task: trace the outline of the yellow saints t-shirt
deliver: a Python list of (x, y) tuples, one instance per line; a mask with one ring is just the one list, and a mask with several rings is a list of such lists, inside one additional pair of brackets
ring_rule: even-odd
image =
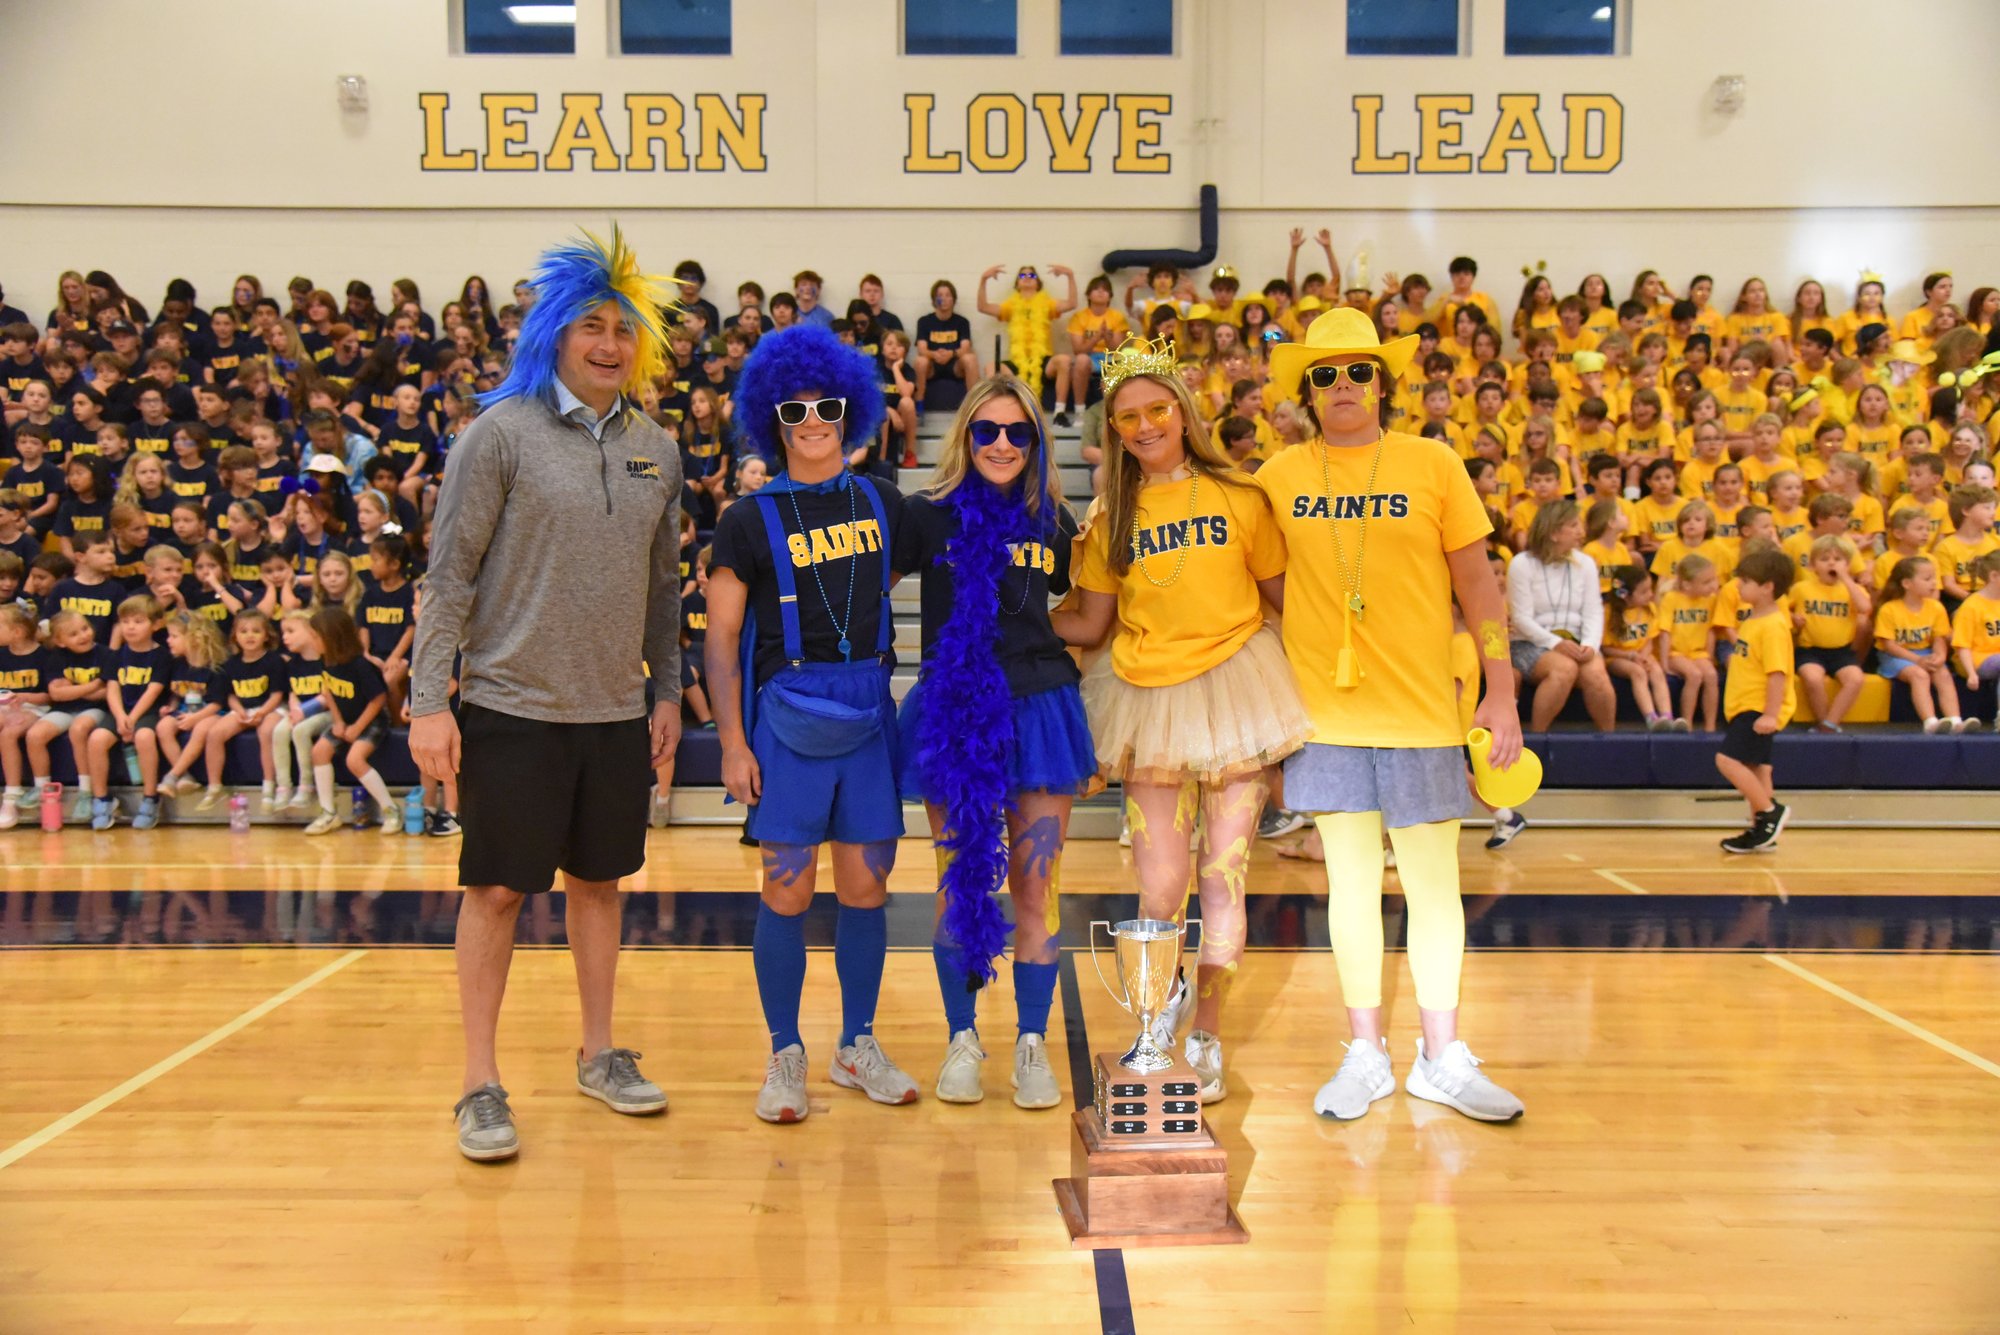
[(1800, 507), (1787, 511), (1774, 508), (1771, 510), (1778, 540), (1781, 546), (1789, 542), (1796, 535), (1807, 531), (1810, 527), (1810, 514), (1806, 508)]
[(2000, 602), (1981, 592), (1968, 597), (1960, 606), (1952, 618), (1952, 641), (1954, 648), (1970, 651), (1975, 667), (1989, 657), (2000, 653)]
[(1768, 410), (1768, 398), (1752, 384), (1740, 390), (1727, 385), (1717, 393), (1723, 423), (1730, 434), (1749, 435), (1753, 421)]
[(1608, 546), (1601, 542), (1585, 542), (1581, 550), (1597, 563), (1600, 575), (1600, 594), (1609, 595), (1612, 582), (1610, 570), (1614, 567), (1634, 564), (1632, 553), (1622, 540)]
[(1906, 653), (1919, 658), (1929, 654), (1940, 637), (1949, 637), (1951, 628), (1941, 602), (1934, 598), (1924, 598), (1918, 608), (1912, 609), (1903, 598), (1885, 603), (1876, 614), (1874, 637), (1877, 645), (1893, 645)]
[(1661, 502), (1649, 492), (1634, 504), (1634, 535), (1648, 536), (1657, 544), (1674, 537), (1677, 529), (1677, 517), (1687, 498), (1676, 495)]
[(1876, 556), (1873, 566), (1873, 585), (1879, 592), (1896, 565), (1903, 560), (1924, 557), (1924, 553), (1920, 552), (1912, 554), (1900, 551), (1892, 548)]
[(1647, 654), (1659, 635), (1658, 611), (1651, 603), (1640, 607), (1627, 606), (1624, 610), (1624, 624), (1621, 631), (1613, 631), (1610, 616), (1606, 616), (1603, 646), (1640, 654)]
[(1066, 323), (1072, 349), (1083, 351), (1107, 351), (1117, 347), (1131, 332), (1130, 322), (1124, 313), (1114, 308), (1108, 308), (1100, 314), (1086, 307), (1073, 314)]
[(1737, 312), (1725, 317), (1724, 324), (1731, 338), (1738, 345), (1755, 340), (1768, 342), (1780, 338), (1790, 341), (1790, 321), (1787, 315), (1768, 309), (1761, 313)]
[(1970, 589), (1978, 587), (1980, 582), (1974, 578), (1971, 567), (1979, 557), (2000, 548), (2000, 533), (1990, 531), (1977, 540), (1970, 542), (1960, 538), (1955, 531), (1936, 541), (1931, 555), (1938, 564), (1942, 573), (1947, 573), (1960, 588)]
[[(1809, 570), (1811, 563), (1811, 549), (1818, 535), (1807, 529), (1783, 540), (1781, 544), (1782, 550), (1793, 558), (1801, 572)], [(1850, 577), (1858, 581), (1870, 572), (1870, 562), (1858, 550), (1852, 540), (1844, 537), (1843, 541), (1848, 548)]]
[[(1453, 590), (1445, 553), (1482, 543), (1492, 528), (1463, 465), (1450, 446), (1391, 431), (1384, 435), (1372, 490), (1368, 487), (1376, 447), (1329, 448), (1315, 442), (1288, 447), (1255, 474), (1269, 495), (1288, 553), (1284, 641), (1319, 744), (1416, 748), (1461, 746), (1465, 737), (1454, 704), (1451, 651)], [(1348, 588), (1335, 572), (1335, 530), (1349, 562), (1360, 553), (1364, 612), (1352, 625), (1353, 647), (1362, 678), (1351, 690), (1333, 685)], [(1505, 657), (1504, 642), (1493, 656)]]
[(1711, 656), (1709, 634), (1716, 595), (1697, 597), (1677, 589), (1664, 595), (1659, 602), (1660, 617), (1669, 639), (1669, 648), (1672, 653), (1691, 659), (1705, 659)]
[[(1233, 655), (1263, 624), (1257, 582), (1285, 571), (1284, 537), (1272, 521), (1269, 501), (1250, 475), (1231, 471), (1232, 484), (1202, 475), (1140, 489), (1137, 532), (1114, 535), (1107, 531), (1100, 500), (1080, 538), (1075, 583), (1084, 590), (1117, 595), (1118, 625), (1111, 653), (1116, 675), (1134, 685), (1152, 687), (1180, 684), (1212, 669)], [(1110, 542), (1130, 544), (1132, 561), (1122, 577), (1110, 569)]]
[(1715, 567), (1719, 577), (1726, 578), (1733, 569), (1733, 561), (1726, 545), (1720, 539), (1710, 538), (1690, 548), (1677, 534), (1662, 542), (1655, 554), (1650, 569), (1656, 579), (1676, 578), (1676, 568), (1682, 559), (1690, 555), (1705, 556)]
[(1788, 595), (1788, 604), (1792, 613), (1804, 621), (1794, 632), (1798, 646), (1810, 649), (1830, 649), (1847, 648), (1853, 644), (1857, 625), (1852, 596), (1846, 583), (1823, 584), (1816, 576), (1810, 575), (1794, 583)]
[(1728, 664), (1722, 713), (1725, 720), (1743, 713), (1761, 714), (1765, 711), (1769, 676), (1776, 672), (1784, 677), (1784, 695), (1777, 719), (1781, 727), (1789, 723), (1796, 713), (1793, 642), (1786, 616), (1776, 610), (1742, 621), (1737, 628), (1737, 647)]

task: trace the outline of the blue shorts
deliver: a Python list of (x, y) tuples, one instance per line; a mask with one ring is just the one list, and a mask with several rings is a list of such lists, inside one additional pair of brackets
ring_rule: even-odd
[(1466, 780), (1467, 763), (1464, 748), (1371, 748), (1310, 743), (1284, 761), (1284, 801), (1289, 809), (1318, 814), (1381, 812), (1384, 826), (1390, 830), (1463, 818), (1471, 803)]
[[(1070, 684), (1012, 699), (1015, 744), (1008, 758), (1007, 794), (1011, 797), (1028, 791), (1077, 796), (1086, 791), (1097, 775), (1097, 758), (1078, 686)], [(906, 801), (935, 801), (935, 789), (922, 770), (917, 748), (924, 690), (921, 680), (904, 699), (898, 721), (902, 744), (900, 794)]]
[(897, 726), (887, 667), (860, 668), (842, 664), (805, 664), (802, 671), (808, 674), (815, 694), (856, 709), (875, 707), (881, 712), (882, 728), (850, 753), (832, 758), (802, 755), (777, 740), (767, 714), (760, 710), (751, 735), (751, 746), (761, 771), (761, 801), (750, 809), (745, 831), (761, 843), (810, 847), (825, 842), (866, 844), (899, 839), (904, 831), (902, 805), (896, 789)]
[(1913, 663), (1908, 660), (1878, 654), (1876, 672), (1879, 676), (1892, 681), (1898, 680), (1901, 673), (1912, 667), (1925, 667), (1926, 665)]

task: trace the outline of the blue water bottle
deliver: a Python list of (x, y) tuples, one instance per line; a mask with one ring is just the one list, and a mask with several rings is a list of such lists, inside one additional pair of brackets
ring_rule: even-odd
[(403, 806), (403, 824), (405, 834), (414, 836), (425, 833), (426, 825), (426, 812), (423, 802), (423, 794), (421, 785), (410, 789), (405, 798)]
[(351, 790), (351, 813), (353, 828), (358, 830), (365, 829), (371, 824), (370, 811), (370, 800), (365, 787), (357, 785)]

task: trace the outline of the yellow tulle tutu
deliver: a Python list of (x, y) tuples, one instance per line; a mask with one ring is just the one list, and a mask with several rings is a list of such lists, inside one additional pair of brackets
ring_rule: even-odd
[(1085, 675), (1081, 690), (1092, 730), (1101, 774), (1107, 780), (1173, 784), (1191, 779), (1210, 785), (1250, 776), (1301, 748), (1315, 732), (1302, 703), (1277, 631), (1267, 624), (1226, 660), (1196, 678), (1166, 687), (1142, 687), (1125, 681), (1113, 672), (1110, 653), (1102, 654)]

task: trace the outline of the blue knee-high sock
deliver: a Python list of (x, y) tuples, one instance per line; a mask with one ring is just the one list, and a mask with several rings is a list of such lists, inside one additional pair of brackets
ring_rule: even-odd
[(1017, 1008), (1017, 1025), (1019, 1033), (1045, 1035), (1058, 977), (1058, 965), (1023, 962), (1017, 959), (1012, 966)]
[(967, 1029), (976, 1029), (976, 1006), (977, 994), (970, 986), (971, 980), (959, 963), (957, 947), (947, 939), (938, 939), (933, 942), (933, 955), (949, 1036)]
[(886, 957), (886, 907), (857, 908), (842, 904), (839, 910), (835, 949), (836, 969), (842, 992), (843, 1024), (840, 1046), (850, 1046), (859, 1035), (871, 1033)]
[(767, 904), (760, 904), (753, 940), (753, 961), (760, 997), (770, 1032), (773, 1053), (793, 1044), (802, 1044), (798, 1022), (807, 961), (804, 934), (804, 915), (788, 916), (777, 913)]

